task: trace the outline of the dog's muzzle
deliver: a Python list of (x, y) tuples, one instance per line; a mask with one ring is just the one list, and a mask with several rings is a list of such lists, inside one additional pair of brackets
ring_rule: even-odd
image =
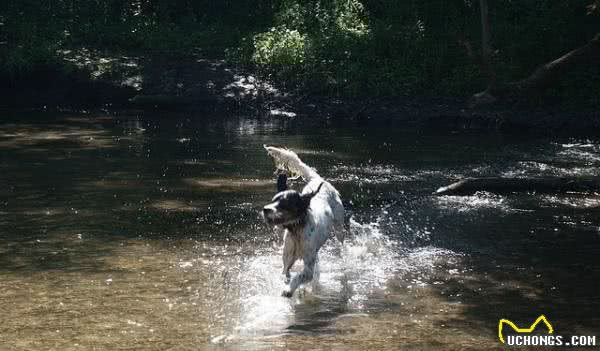
[(264, 206), (266, 207), (263, 207), (262, 216), (265, 222), (270, 225), (273, 225), (275, 220), (274, 216), (275, 212), (276, 211), (272, 208), (268, 206)]

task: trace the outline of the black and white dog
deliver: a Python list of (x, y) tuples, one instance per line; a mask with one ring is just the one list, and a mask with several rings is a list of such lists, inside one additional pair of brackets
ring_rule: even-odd
[[(263, 207), (263, 216), (267, 224), (284, 228), (283, 271), (289, 284), (281, 294), (286, 297), (291, 297), (298, 286), (312, 280), (318, 256), (318, 251), (333, 232), (342, 243), (345, 235), (344, 228), (344, 208), (337, 190), (314, 170), (302, 162), (294, 152), (286, 149), (269, 146), (264, 146), (268, 153), (273, 158), (278, 168), (294, 174), (300, 175), (307, 183), (301, 193), (294, 190), (287, 189), (287, 178), (284, 174), (278, 178), (278, 192), (269, 204)], [(290, 270), (297, 259), (302, 259), (304, 263), (304, 269), (290, 281)]]

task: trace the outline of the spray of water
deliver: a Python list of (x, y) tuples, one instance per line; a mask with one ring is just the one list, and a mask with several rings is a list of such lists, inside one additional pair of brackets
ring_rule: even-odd
[[(243, 268), (238, 270), (236, 276), (238, 291), (239, 315), (235, 316), (237, 322), (230, 335), (213, 338), (213, 342), (217, 343), (234, 341), (239, 338), (265, 337), (290, 333), (309, 333), (331, 328), (336, 319), (344, 316), (370, 312), (375, 304), (376, 297), (385, 295), (388, 281), (410, 273), (420, 273), (432, 270), (436, 259), (453, 253), (430, 247), (415, 249), (407, 249), (402, 247), (401, 243), (392, 239), (381, 230), (380, 223), (385, 220), (385, 211), (371, 223), (363, 224), (351, 219), (349, 225), (350, 234), (344, 244), (331, 240), (321, 250), (319, 256), (318, 273), (313, 282), (300, 289), (290, 300), (279, 296), (285, 284), (281, 272), (281, 256), (279, 248), (272, 248), (244, 260), (241, 264)], [(296, 273), (303, 266), (299, 263), (295, 268)]]

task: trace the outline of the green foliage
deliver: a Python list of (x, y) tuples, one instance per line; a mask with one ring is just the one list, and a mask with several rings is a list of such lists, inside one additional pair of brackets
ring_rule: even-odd
[(254, 36), (254, 49), (252, 61), (259, 65), (276, 67), (283, 70), (295, 66), (303, 65), (306, 59), (307, 41), (307, 37), (296, 30), (291, 30), (284, 27), (275, 27), (267, 32), (260, 33)]
[[(294, 82), (299, 88), (339, 95), (403, 95), (426, 94), (465, 95), (483, 88), (486, 83), (478, 64), (480, 53), (480, 23), (478, 1), (450, 2), (407, 2), (372, 0), (281, 0), (274, 14), (275, 29), (255, 35), (254, 51), (250, 53), (251, 61), (263, 71), (286, 82)], [(590, 14), (590, 0), (572, 0), (559, 2), (548, 0), (525, 1), (519, 2), (504, 0), (493, 4), (491, 11), (493, 44), (497, 51), (493, 59), (500, 79), (507, 81), (526, 77), (535, 67), (585, 43), (598, 29), (598, 17)], [(303, 46), (295, 46), (285, 31), (291, 31), (296, 38), (302, 38)], [(592, 80), (591, 85), (599, 86), (600, 82)], [(274, 57), (286, 59), (278, 62)]]
[[(449, 89), (443, 93), (465, 89), (465, 79), (446, 81), (440, 84), (439, 80), (448, 77), (448, 72), (473, 71), (459, 66), (466, 63), (466, 56), (456, 44), (457, 34), (463, 26), (448, 19), (454, 16), (461, 19), (469, 18), (474, 24), (478, 19), (475, 10), (463, 4), (433, 6), (416, 2), (325, 0), (314, 1), (282, 0), (274, 16), (277, 29), (256, 35), (252, 60), (261, 70), (306, 89), (340, 95), (401, 95), (421, 93), (425, 91), (439, 92), (441, 86)], [(290, 44), (289, 39), (281, 29), (294, 32), (296, 37), (303, 38), (303, 51)], [(279, 51), (276, 56), (287, 58), (284, 69), (279, 62), (263, 58), (268, 57), (271, 49)]]
[[(0, 2), (0, 74), (14, 77), (43, 67), (56, 65), (55, 50), (71, 46), (119, 49), (180, 54), (200, 51), (209, 56), (224, 56), (232, 61), (253, 65), (261, 72), (292, 87), (317, 93), (348, 96), (437, 94), (466, 95), (483, 88), (486, 84), (477, 62), (480, 55), (480, 25), (478, 1), (305, 0), (108, 0), (21, 0)], [(537, 66), (583, 44), (597, 32), (600, 15), (598, 0), (535, 0), (525, 1), (500, 0), (490, 3), (492, 45), (496, 50), (493, 59), (500, 80), (508, 80), (525, 77)], [(579, 85), (593, 90), (599, 86), (595, 72), (577, 72), (552, 94), (575, 94)]]
[(135, 50), (180, 54), (201, 50), (207, 55), (218, 56), (223, 54), (224, 48), (237, 45), (245, 34), (253, 31), (258, 25), (262, 28), (271, 22), (272, 1), (258, 0), (218, 1), (208, 0), (48, 0), (41, 3), (34, 0), (0, 1), (0, 75), (13, 76), (41, 70), (57, 64), (56, 49), (73, 46), (84, 47)]
[(326, 0), (314, 1), (284, 0), (279, 3), (274, 19), (275, 26), (266, 31), (254, 35), (251, 61), (262, 71), (275, 76), (281, 80), (310, 90), (321, 90), (349, 84), (349, 75), (359, 74), (361, 68), (351, 59), (352, 51), (358, 48), (363, 40), (368, 40), (369, 30), (362, 3), (357, 0)]

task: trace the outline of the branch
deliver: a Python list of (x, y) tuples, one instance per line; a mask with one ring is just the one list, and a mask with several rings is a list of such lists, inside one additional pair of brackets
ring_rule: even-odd
[(558, 81), (571, 69), (577, 65), (584, 63), (591, 63), (600, 56), (600, 32), (593, 39), (583, 46), (573, 50), (554, 60), (540, 66), (529, 76), (520, 80), (503, 84), (492, 84), (484, 91), (474, 94), (469, 101), (469, 106), (473, 107), (494, 102), (498, 99), (504, 98), (510, 96), (516, 96), (529, 95), (540, 92), (552, 86)]

